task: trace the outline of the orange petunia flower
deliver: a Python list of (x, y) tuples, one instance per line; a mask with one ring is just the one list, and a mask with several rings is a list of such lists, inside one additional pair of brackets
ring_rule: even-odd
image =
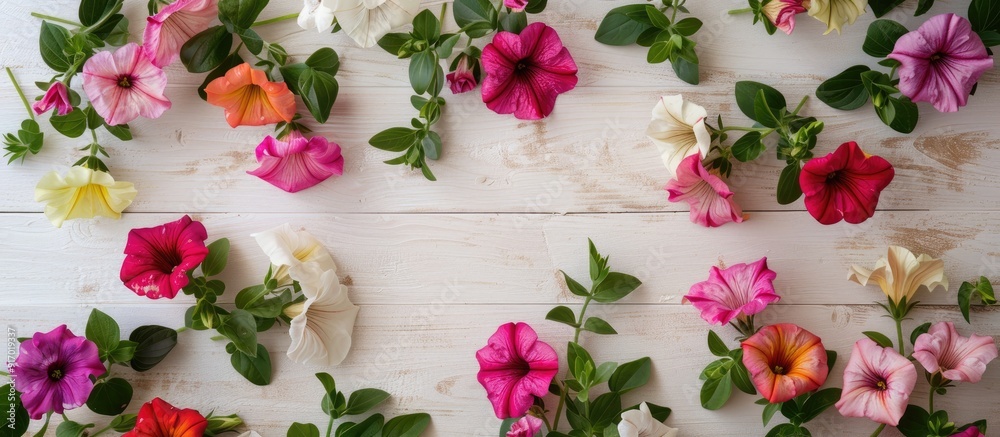
[(284, 121), (291, 122), (295, 112), (295, 103), (294, 96), (285, 83), (269, 81), (264, 71), (252, 69), (248, 63), (243, 63), (229, 70), (225, 75), (210, 82), (205, 90), (208, 103), (225, 109), (225, 117), (231, 127), (244, 126), (260, 126)]
[(763, 397), (772, 403), (781, 403), (818, 388), (826, 381), (828, 374), (827, 358), (826, 351), (819, 337), (794, 324), (783, 323), (764, 327), (742, 343), (743, 362), (749, 372), (754, 385)]

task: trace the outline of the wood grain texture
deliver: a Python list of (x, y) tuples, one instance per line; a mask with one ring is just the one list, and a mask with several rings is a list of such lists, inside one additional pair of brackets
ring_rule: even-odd
[[(291, 421), (323, 423), (316, 371), (331, 371), (346, 392), (371, 385), (395, 395), (379, 411), (393, 415), (425, 410), (435, 418), (425, 437), (495, 436), (499, 423), (477, 381), (474, 354), (500, 324), (514, 320), (531, 322), (543, 339), (562, 351), (572, 333), (543, 317), (554, 304), (580, 305), (560, 280), (559, 269), (581, 279), (586, 278), (585, 239), (591, 236), (617, 270), (637, 275), (645, 284), (621, 304), (592, 307), (621, 333), (614, 337), (583, 336), (597, 360), (625, 362), (648, 354), (654, 361), (652, 384), (627, 396), (626, 403), (647, 400), (674, 408), (669, 423), (685, 436), (758, 436), (764, 433), (753, 398), (741, 394), (715, 413), (699, 407), (697, 372), (712, 359), (705, 345), (706, 325), (680, 298), (692, 284), (706, 278), (709, 267), (767, 258), (783, 301), (764, 312), (765, 322), (795, 322), (823, 337), (825, 346), (842, 354), (829, 385), (838, 385), (850, 347), (867, 329), (891, 333), (892, 325), (873, 304), (882, 294), (845, 280), (850, 264), (872, 265), (891, 243), (944, 259), (952, 287), (923, 296), (916, 320), (954, 320), (961, 332), (1000, 336), (1000, 311), (976, 309), (969, 327), (953, 306), (959, 283), (983, 275), (1000, 280), (1000, 183), (995, 170), (1000, 159), (998, 71), (986, 72), (970, 105), (957, 114), (939, 114), (923, 103), (920, 125), (912, 135), (899, 135), (881, 124), (870, 108), (841, 113), (812, 98), (803, 111), (827, 122), (817, 153), (824, 154), (851, 139), (896, 165), (896, 180), (883, 194), (876, 217), (861, 225), (820, 226), (804, 210), (801, 202), (779, 207), (772, 192), (782, 165), (773, 156), (736, 169), (730, 183), (750, 217), (746, 223), (707, 230), (689, 222), (685, 205), (668, 204), (663, 187), (669, 178), (644, 130), (658, 95), (681, 93), (734, 124), (747, 123), (732, 99), (733, 82), (746, 79), (772, 83), (792, 101), (811, 94), (823, 80), (854, 64), (876, 65), (860, 49), (871, 13), (840, 35), (821, 36), (821, 23), (801, 15), (794, 37), (768, 36), (746, 16), (731, 16), (725, 11), (745, 6), (745, 0), (694, 0), (687, 5), (706, 25), (696, 37), (703, 70), (700, 87), (680, 83), (666, 65), (646, 65), (644, 48), (603, 46), (592, 36), (605, 12), (629, 0), (554, 0), (538, 19), (556, 28), (580, 67), (580, 86), (560, 97), (551, 118), (535, 123), (490, 113), (476, 93), (450, 96), (440, 130), (446, 145), (442, 159), (432, 164), (439, 183), (381, 162), (393, 156), (366, 145), (372, 134), (412, 118), (405, 63), (377, 49), (360, 50), (344, 36), (300, 30), (291, 22), (260, 28), (263, 38), (283, 44), (297, 60), (326, 45), (341, 54), (340, 94), (329, 123), (313, 129), (345, 147), (345, 175), (291, 196), (245, 173), (255, 167), (253, 149), (271, 128), (228, 128), (219, 109), (202, 102), (192, 91), (204, 78), (171, 65), (167, 94), (175, 106), (159, 119), (132, 122), (136, 140), (124, 144), (102, 133), (115, 177), (136, 183), (140, 196), (121, 220), (72, 221), (55, 230), (32, 199), (35, 184), (45, 171), (67, 169), (83, 142), (58, 137), (43, 116), (40, 121), (49, 138), (44, 152), (0, 171), (0, 319), (23, 336), (65, 322), (79, 334), (92, 307), (116, 316), (126, 331), (143, 324), (180, 326), (189, 298), (152, 302), (126, 291), (117, 276), (128, 229), (162, 224), (186, 213), (206, 223), (211, 239), (229, 237), (234, 244), (229, 268), (223, 276), (233, 291), (259, 280), (267, 261), (248, 234), (287, 222), (312, 232), (331, 250), (354, 302), (362, 306), (351, 355), (342, 366), (323, 369), (292, 364), (283, 354), (290, 340), (280, 327), (261, 336), (275, 363), (274, 382), (264, 389), (248, 384), (230, 368), (223, 346), (203, 332), (182, 332), (178, 349), (150, 373), (115, 370), (136, 384), (136, 400), (128, 411), (154, 396), (204, 411), (236, 412), (264, 437), (283, 436)], [(78, 0), (52, 0), (43, 2), (0, 2), (0, 64), (12, 67), (23, 85), (52, 76), (37, 52), (38, 23), (29, 11), (72, 17)], [(962, 422), (990, 416), (997, 410), (1000, 367), (992, 366), (980, 384), (963, 384), (935, 401)], [(815, 436), (868, 436), (875, 426), (828, 411), (811, 425)], [(0, 80), (0, 131), (16, 128), (25, 112), (5, 78)], [(141, 34), (145, 2), (130, 0), (125, 5), (134, 40)], [(262, 19), (300, 10), (299, 0), (272, 0)], [(924, 19), (911, 17), (916, 2), (910, 1), (888, 16), (914, 29)], [(931, 14), (965, 11), (968, 0), (938, 0)], [(924, 405), (927, 393), (916, 392), (913, 401)], [(78, 409), (69, 416), (87, 421), (87, 413)], [(736, 334), (720, 327), (724, 340)], [(424, 2), (436, 11), (441, 0)]]

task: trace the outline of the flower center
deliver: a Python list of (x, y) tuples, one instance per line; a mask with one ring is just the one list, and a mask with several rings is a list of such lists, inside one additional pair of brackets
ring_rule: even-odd
[(886, 381), (879, 380), (876, 384), (876, 388), (881, 391), (883, 391), (887, 390), (887, 385)]
[(930, 57), (930, 61), (933, 62), (935, 62), (943, 58), (944, 56), (944, 54), (940, 53), (935, 53)]
[(529, 69), (531, 66), (530, 62), (526, 59), (524, 59), (520, 61), (515, 65), (515, 70), (522, 73), (526, 72), (525, 70)]
[(122, 88), (131, 88), (132, 86), (132, 79), (128, 76), (121, 76), (118, 80), (118, 86)]
[(775, 365), (772, 369), (775, 374), (780, 375), (784, 375), (785, 373), (785, 369), (783, 366), (779, 365)]
[(59, 381), (64, 375), (62, 369), (57, 368), (55, 369), (50, 369), (49, 374), (50, 379), (53, 381)]
[(839, 174), (837, 171), (833, 171), (835, 172), (832, 172), (827, 175), (827, 181), (832, 182), (838, 179)]

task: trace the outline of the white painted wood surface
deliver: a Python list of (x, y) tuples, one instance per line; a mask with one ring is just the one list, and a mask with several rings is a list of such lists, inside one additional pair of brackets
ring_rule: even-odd
[[(778, 207), (772, 192), (781, 166), (773, 158), (736, 170), (731, 183), (751, 219), (743, 224), (705, 230), (688, 222), (684, 205), (668, 205), (662, 187), (668, 178), (643, 130), (657, 95), (681, 92), (734, 123), (746, 121), (730, 98), (734, 80), (755, 79), (775, 85), (792, 100), (813, 92), (820, 81), (855, 63), (875, 64), (859, 50), (870, 13), (841, 35), (821, 36), (821, 24), (802, 15), (794, 37), (772, 36), (725, 11), (743, 6), (743, 0), (693, 0), (687, 6), (707, 24), (696, 38), (703, 63), (702, 86), (693, 87), (676, 80), (666, 65), (647, 65), (643, 49), (607, 47), (593, 41), (593, 32), (606, 11), (630, 0), (555, 0), (539, 18), (557, 29), (580, 66), (580, 87), (560, 97), (551, 119), (527, 123), (489, 112), (473, 93), (451, 97), (441, 126), (446, 148), (442, 160), (433, 164), (439, 183), (380, 162), (391, 156), (367, 146), (367, 139), (380, 129), (405, 123), (411, 115), (405, 64), (377, 49), (359, 50), (343, 36), (301, 31), (291, 22), (261, 28), (264, 39), (281, 43), (296, 57), (330, 45), (341, 54), (340, 95), (329, 123), (314, 129), (344, 146), (346, 175), (292, 196), (244, 173), (255, 167), (252, 150), (269, 128), (227, 128), (220, 110), (199, 100), (192, 90), (203, 79), (176, 66), (168, 69), (173, 109), (157, 120), (132, 122), (136, 140), (125, 143), (102, 137), (112, 154), (108, 162), (117, 178), (134, 182), (141, 194), (122, 220), (73, 221), (53, 229), (32, 200), (34, 185), (44, 172), (71, 164), (80, 143), (51, 134), (45, 150), (25, 163), (0, 169), (0, 280), (0, 319), (23, 335), (64, 323), (81, 332), (90, 308), (98, 307), (120, 320), (125, 331), (141, 324), (180, 325), (188, 297), (152, 302), (135, 297), (117, 280), (126, 233), (130, 228), (157, 225), (188, 213), (205, 222), (211, 238), (230, 237), (234, 250), (225, 279), (235, 290), (256, 280), (267, 262), (247, 234), (285, 222), (308, 229), (330, 247), (361, 310), (352, 354), (343, 365), (328, 370), (294, 365), (283, 356), (289, 340), (281, 328), (263, 335), (275, 365), (273, 385), (255, 388), (231, 370), (221, 344), (210, 341), (206, 333), (184, 332), (179, 347), (157, 368), (141, 375), (122, 371), (136, 386), (136, 403), (159, 395), (178, 405), (238, 413), (263, 436), (282, 436), (291, 421), (322, 421), (315, 371), (330, 371), (345, 390), (371, 385), (392, 392), (395, 398), (381, 410), (391, 415), (426, 410), (435, 418), (427, 436), (493, 436), (498, 423), (476, 379), (475, 353), (499, 324), (509, 321), (531, 322), (545, 341), (563, 348), (571, 333), (543, 317), (555, 303), (578, 304), (558, 279), (558, 269), (586, 277), (585, 240), (591, 236), (617, 269), (637, 275), (646, 284), (621, 304), (593, 307), (621, 333), (612, 339), (585, 335), (585, 343), (599, 359), (625, 361), (645, 355), (653, 357), (655, 377), (649, 386), (628, 396), (628, 401), (649, 400), (675, 409), (668, 423), (687, 436), (762, 436), (758, 408), (748, 396), (738, 395), (720, 412), (705, 411), (697, 404), (698, 372), (711, 358), (704, 344), (706, 326), (680, 298), (692, 283), (705, 279), (709, 266), (768, 258), (784, 300), (767, 311), (765, 320), (796, 322), (816, 333), (843, 356), (830, 382), (837, 385), (850, 346), (866, 330), (890, 331), (891, 325), (871, 303), (881, 294), (845, 281), (849, 264), (872, 264), (890, 243), (944, 258), (952, 287), (925, 297), (915, 319), (962, 321), (953, 304), (959, 282), (983, 275), (1000, 280), (1000, 180), (995, 176), (1000, 154), (998, 71), (987, 72), (969, 106), (957, 114), (938, 114), (923, 104), (919, 130), (904, 137), (879, 124), (870, 108), (844, 113), (812, 100), (804, 111), (828, 122), (817, 152), (824, 153), (851, 139), (896, 165), (897, 178), (883, 194), (879, 214), (861, 226), (818, 226), (800, 204)], [(77, 1), (0, 2), (0, 64), (12, 67), (24, 85), (51, 75), (37, 53), (38, 21), (28, 18), (30, 10), (67, 17), (75, 15)], [(996, 416), (1000, 369), (994, 365), (980, 384), (959, 386), (938, 401), (961, 421)], [(814, 436), (868, 435), (874, 427), (864, 420), (841, 418), (832, 410), (813, 423)], [(0, 88), (0, 128), (11, 130), (25, 114), (13, 90), (4, 79)], [(982, 309), (960, 331), (1000, 336), (1000, 312)], [(140, 35), (145, 1), (128, 0), (125, 8), (134, 35)], [(301, 7), (297, 0), (273, 0), (263, 17), (287, 14)], [(932, 13), (965, 10), (966, 0), (939, 0)], [(915, 28), (912, 0), (890, 16)], [(69, 414), (86, 420), (83, 410)]]

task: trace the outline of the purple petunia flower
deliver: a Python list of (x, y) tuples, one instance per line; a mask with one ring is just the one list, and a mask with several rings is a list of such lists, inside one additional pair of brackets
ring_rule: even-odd
[(61, 414), (66, 410), (77, 408), (86, 402), (94, 386), (90, 378), (104, 374), (106, 370), (100, 359), (97, 345), (83, 337), (76, 336), (63, 324), (47, 333), (35, 333), (31, 339), (21, 343), (19, 356), (15, 359), (15, 370), (12, 374), (14, 385), (22, 393), (21, 399), (32, 420), (41, 419), (43, 415), (50, 412)]

